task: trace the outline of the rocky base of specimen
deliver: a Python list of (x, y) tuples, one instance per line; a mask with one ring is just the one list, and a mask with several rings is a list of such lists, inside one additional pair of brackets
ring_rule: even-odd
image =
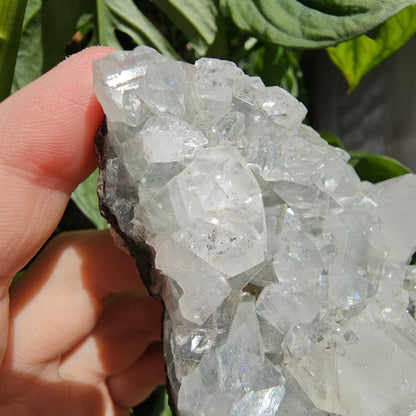
[(171, 60), (144, 46), (129, 52), (117, 52), (94, 63), (95, 92), (107, 116), (106, 130), (97, 135), (100, 175), (98, 190), (102, 212), (134, 257), (149, 291), (164, 302), (163, 343), (172, 408), (178, 416), (250, 416), (297, 415), (410, 416), (416, 413), (416, 323), (414, 317), (416, 268), (407, 264), (416, 248), (416, 177), (410, 174), (375, 185), (361, 181), (348, 163), (348, 154), (327, 144), (311, 127), (301, 124), (307, 109), (280, 87), (265, 87), (259, 78), (247, 76), (231, 62), (204, 58), (191, 65)]

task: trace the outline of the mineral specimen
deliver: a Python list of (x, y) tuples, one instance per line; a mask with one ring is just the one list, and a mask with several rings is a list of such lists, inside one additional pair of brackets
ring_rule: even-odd
[(165, 308), (163, 338), (171, 405), (175, 414), (186, 416), (324, 416), (329, 414), (361, 416), (416, 416), (416, 323), (413, 315), (416, 295), (416, 267), (408, 264), (416, 248), (416, 176), (408, 175), (374, 185), (361, 181), (348, 162), (348, 153), (328, 145), (312, 128), (302, 124), (307, 109), (280, 87), (266, 87), (258, 77), (248, 77), (232, 62), (203, 58), (192, 65), (170, 59), (144, 46), (129, 52), (117, 52), (94, 63), (95, 92), (107, 115), (106, 132), (97, 135), (100, 175), (98, 188), (102, 211), (131, 252), (151, 293), (162, 300)]

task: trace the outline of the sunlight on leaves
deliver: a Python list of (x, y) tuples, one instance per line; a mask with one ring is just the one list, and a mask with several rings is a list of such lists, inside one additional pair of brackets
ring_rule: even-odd
[(377, 33), (374, 39), (366, 35), (362, 35), (357, 38), (341, 43), (333, 47), (328, 48), (327, 50), (331, 59), (344, 75), (349, 85), (349, 92), (356, 88), (363, 76), (393, 53), (399, 49), (413, 36), (416, 31), (416, 4), (408, 7), (389, 19), (378, 28)]

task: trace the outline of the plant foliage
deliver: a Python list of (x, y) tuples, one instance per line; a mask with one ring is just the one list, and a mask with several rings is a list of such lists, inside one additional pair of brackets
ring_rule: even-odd
[(96, 193), (98, 174), (97, 168), (89, 177), (76, 188), (72, 195), (72, 199), (84, 215), (94, 224), (97, 229), (104, 229), (109, 228), (107, 221), (100, 215), (97, 192)]
[(78, 0), (59, 2), (52, 0), (28, 0), (15, 73), (13, 90), (17, 90), (38, 77), (64, 59), (68, 51), (68, 44), (73, 36), (78, 33), (81, 38), (89, 40), (83, 46), (95, 44), (107, 45), (119, 50), (124, 48), (120, 41), (121, 34), (130, 39), (135, 45), (146, 44), (173, 58), (180, 58), (174, 49), (159, 31), (131, 0)]
[(18, 48), (26, 5), (26, 0), (9, 0), (0, 3), (0, 101), (7, 97), (10, 94)]
[(236, 25), (242, 30), (251, 34), (256, 37), (265, 41), (290, 47), (305, 48), (319, 48), (326, 47), (357, 36), (370, 30), (398, 12), (402, 9), (414, 3), (413, 0), (281, 0), (249, 0), (245, 1), (237, 0), (226, 0), (232, 18)]
[(210, 55), (214, 54), (217, 56), (225, 55), (225, 31), (223, 18), (216, 7), (214, 1), (204, 1), (198, 2), (194, 0), (152, 0), (165, 14), (174, 25), (181, 29), (183, 34), (198, 56)]
[(333, 47), (328, 48), (328, 52), (331, 59), (343, 73), (350, 87), (350, 91), (357, 87), (362, 77), (394, 52), (401, 48), (416, 32), (416, 4), (413, 4), (392, 17), (382, 24), (376, 30), (376, 36), (373, 38), (367, 35), (362, 35), (354, 39), (339, 44)]
[(356, 151), (349, 151), (351, 158), (349, 162), (354, 168), (362, 180), (366, 180), (375, 183), (395, 177), (403, 175), (411, 172), (410, 170), (395, 159), (385, 156), (366, 152)]

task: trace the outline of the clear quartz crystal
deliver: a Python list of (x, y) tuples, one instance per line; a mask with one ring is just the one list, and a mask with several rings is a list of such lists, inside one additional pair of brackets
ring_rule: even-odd
[(149, 283), (160, 288), (165, 307), (164, 346), (168, 376), (177, 416), (408, 416), (416, 414), (416, 274), (415, 266), (407, 264), (416, 250), (416, 177), (411, 174), (376, 184), (362, 182), (349, 164), (347, 152), (331, 147), (311, 127), (301, 124), (307, 109), (280, 87), (266, 87), (258, 77), (247, 77), (234, 63), (203, 57), (194, 65), (176, 62), (145, 46), (130, 52), (116, 52), (94, 63), (95, 91), (106, 113), (108, 132), (102, 151), (100, 198), (127, 244), (151, 245), (161, 281)]

